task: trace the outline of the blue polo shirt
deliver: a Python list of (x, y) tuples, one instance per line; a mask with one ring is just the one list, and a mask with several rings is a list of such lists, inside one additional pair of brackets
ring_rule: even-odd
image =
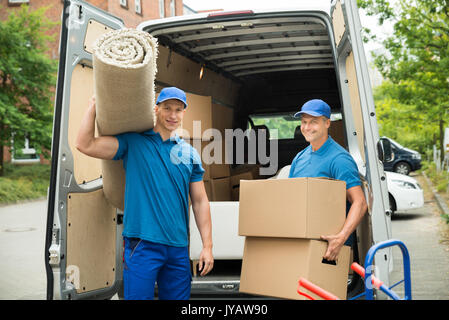
[(123, 160), (123, 165), (126, 172), (126, 180), (124, 200), (124, 227), (123, 236), (138, 238), (157, 243), (179, 247), (188, 246), (188, 206), (189, 184), (193, 182), (202, 181), (204, 170), (201, 165), (201, 158), (196, 150), (177, 135), (173, 138), (163, 141), (160, 135), (151, 129), (143, 133), (127, 133), (115, 135), (119, 142), (119, 147), (113, 160)]
[[(310, 145), (296, 155), (292, 163), (289, 174), (289, 178), (304, 177), (325, 177), (345, 181), (346, 183), (346, 189), (361, 185), (361, 181), (359, 175), (357, 166), (352, 156), (329, 136), (325, 143), (317, 150), (313, 152), (311, 145)], [(350, 246), (353, 244), (355, 237), (353, 232), (348, 238), (344, 244)], [(346, 216), (348, 213), (351, 205), (347, 200), (346, 205)]]
[(361, 184), (357, 166), (351, 155), (342, 147), (329, 136), (325, 143), (320, 148), (314, 152), (310, 145), (296, 155), (292, 163), (289, 174), (289, 178), (302, 177), (325, 177), (345, 181), (346, 183), (346, 189), (348, 189)]

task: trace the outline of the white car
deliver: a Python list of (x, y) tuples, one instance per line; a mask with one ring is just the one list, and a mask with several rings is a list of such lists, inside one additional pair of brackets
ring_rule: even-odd
[[(417, 180), (407, 175), (385, 171), (389, 195), (390, 209), (393, 213), (399, 210), (405, 210), (419, 208), (424, 206), (424, 200), (423, 191)], [(288, 178), (290, 167), (289, 165), (282, 168), (273, 178), (281, 179), (282, 178)]]
[(387, 179), (388, 190), (389, 192), (390, 210), (394, 213), (395, 211), (412, 209), (419, 208), (424, 206), (424, 199), (423, 190), (417, 181), (413, 178), (407, 175), (400, 174), (392, 172), (385, 171)]

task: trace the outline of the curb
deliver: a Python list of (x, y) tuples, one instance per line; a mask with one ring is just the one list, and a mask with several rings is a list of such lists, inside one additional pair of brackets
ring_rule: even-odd
[(434, 188), (430, 180), (425, 173), (426, 172), (422, 172), (423, 175), (435, 198), (438, 205), (438, 206), (444, 215), (449, 215), (449, 209), (446, 203)]

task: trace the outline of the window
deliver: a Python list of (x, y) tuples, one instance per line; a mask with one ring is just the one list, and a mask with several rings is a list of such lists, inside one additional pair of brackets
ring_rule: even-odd
[(29, 0), (8, 0), (8, 4), (22, 4), (26, 3), (25, 4), (29, 3)]
[(36, 150), (31, 146), (30, 147), (30, 142), (28, 138), (25, 138), (25, 140), (23, 146), (25, 148), (19, 149), (21, 150), (17, 152), (14, 150), (12, 150), (11, 159), (11, 163), (19, 164), (22, 163), (35, 163), (40, 162), (40, 158), (38, 154), (36, 154)]
[(165, 9), (164, 0), (159, 0), (159, 6), (160, 18), (164, 18), (165, 16)]
[(170, 14), (171, 16), (175, 16), (175, 0), (170, 0)]
[[(290, 114), (285, 114), (281, 115), (254, 115), (250, 117), (255, 127), (256, 126), (261, 125), (265, 125), (268, 129), (270, 133), (270, 139), (293, 139), (296, 127), (300, 124), (300, 120), (295, 118)], [(277, 129), (277, 138), (274, 133)]]
[[(254, 115), (250, 116), (251, 127), (261, 125), (265, 125), (268, 129), (270, 133), (270, 139), (279, 139), (279, 140), (286, 139), (295, 139), (295, 131), (297, 127), (301, 124), (300, 118), (294, 118), (293, 116), (294, 112), (289, 114), (282, 114)], [(331, 121), (335, 121), (342, 120), (342, 114), (338, 112), (331, 114)], [(274, 133), (277, 129), (277, 138)]]
[(118, 0), (120, 1), (120, 5), (125, 8), (128, 8), (127, 0)]
[(141, 0), (135, 0), (135, 12), (138, 14), (142, 14), (141, 4)]

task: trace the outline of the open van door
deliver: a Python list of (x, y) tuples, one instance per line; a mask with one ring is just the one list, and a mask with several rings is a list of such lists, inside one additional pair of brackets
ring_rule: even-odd
[(88, 106), (88, 100), (93, 94), (92, 46), (95, 40), (105, 32), (125, 27), (123, 21), (81, 0), (65, 0), (63, 9), (60, 42), (60, 55), (54, 115), (50, 185), (48, 195), (48, 206), (45, 251), (45, 263), (47, 275), (47, 299), (103, 299), (112, 297), (122, 285), (122, 243), (116, 235), (121, 234), (120, 212), (106, 201), (103, 193), (100, 160), (88, 157), (80, 153), (75, 147), (75, 139), (83, 116)]
[[(343, 110), (347, 134), (349, 151), (357, 163), (363, 182), (365, 195), (368, 203), (368, 212), (363, 221), (357, 229), (359, 240), (359, 256), (362, 263), (364, 261), (367, 251), (374, 244), (391, 238), (391, 224), (388, 200), (388, 192), (385, 174), (377, 153), (377, 144), (379, 137), (374, 103), (367, 64), (361, 36), (361, 25), (356, 0), (337, 0), (332, 2), (331, 13), (336, 51), (337, 67), (337, 75), (341, 89)], [(389, 270), (392, 265), (391, 249), (381, 250), (376, 256), (375, 263), (375, 273), (387, 286), (389, 283)]]

